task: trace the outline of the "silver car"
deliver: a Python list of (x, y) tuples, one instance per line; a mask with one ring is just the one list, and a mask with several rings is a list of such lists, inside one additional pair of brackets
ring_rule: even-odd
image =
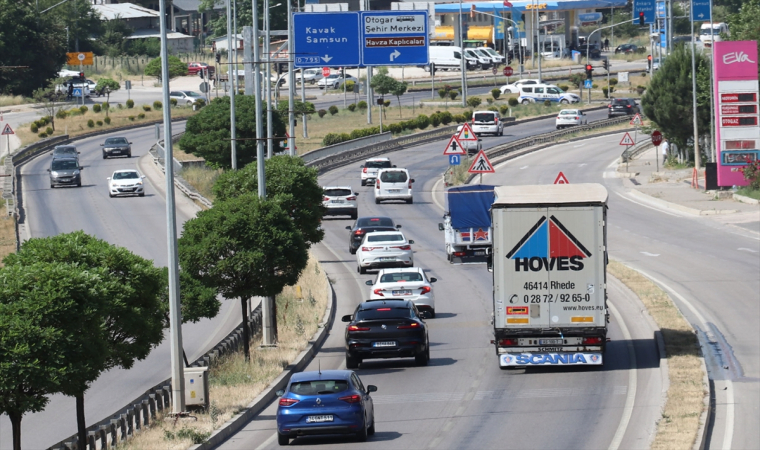
[(334, 187), (323, 187), (324, 194), (323, 201), (323, 205), (326, 209), (324, 216), (348, 215), (353, 219), (358, 218), (358, 206), (357, 197), (359, 194), (354, 192), (351, 186), (338, 186)]
[(81, 171), (83, 168), (79, 165), (78, 158), (54, 158), (51, 163), (51, 167), (47, 170), (50, 175), (50, 184), (51, 190), (57, 186), (74, 186), (81, 187)]

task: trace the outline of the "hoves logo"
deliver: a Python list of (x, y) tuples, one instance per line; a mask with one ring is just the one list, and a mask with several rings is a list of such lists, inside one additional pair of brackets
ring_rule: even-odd
[(561, 271), (571, 270), (578, 271), (584, 269), (583, 259), (592, 255), (569, 231), (553, 214), (548, 220), (545, 216), (540, 218), (537, 222), (522, 238), (505, 257), (515, 260), (515, 271), (531, 271), (536, 272), (544, 270), (550, 271), (554, 270)]

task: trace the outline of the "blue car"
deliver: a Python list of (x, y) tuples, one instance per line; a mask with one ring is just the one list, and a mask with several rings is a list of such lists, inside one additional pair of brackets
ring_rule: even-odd
[(290, 439), (300, 436), (334, 434), (354, 434), (359, 441), (366, 441), (367, 436), (375, 433), (374, 408), (370, 393), (377, 391), (377, 387), (373, 385), (364, 386), (358, 376), (352, 370), (326, 370), (296, 373), (292, 376), (286, 389), (276, 392), (280, 397), (277, 412), (277, 429), (279, 445), (288, 445)]

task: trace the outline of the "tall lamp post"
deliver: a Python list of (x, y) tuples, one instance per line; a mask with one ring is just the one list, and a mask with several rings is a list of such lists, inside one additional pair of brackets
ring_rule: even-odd
[[(236, 88), (232, 77), (237, 78), (237, 67), (232, 71), (234, 59), (232, 45), (232, 23), (231, 0), (227, 0), (227, 32), (228, 54), (228, 86), (230, 89), (230, 107), (231, 159), (231, 166), (233, 170), (237, 170), (236, 145), (236, 113), (235, 100)], [(237, 46), (237, 37), (235, 37), (236, 41), (235, 43)]]

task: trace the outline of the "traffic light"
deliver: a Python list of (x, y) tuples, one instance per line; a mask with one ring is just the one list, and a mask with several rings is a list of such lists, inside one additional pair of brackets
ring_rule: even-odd
[(592, 79), (593, 66), (589, 64), (588, 63), (585, 67), (586, 75), (586, 79)]
[(199, 77), (202, 79), (204, 79), (204, 70), (202, 67), (198, 72)]
[(220, 63), (221, 59), (221, 53), (217, 52), (215, 55), (215, 59), (217, 63)]
[(651, 71), (652, 67), (652, 56), (651, 54), (647, 56), (648, 71)]
[(602, 65), (605, 70), (605, 71), (609, 72), (609, 60), (606, 58), (602, 60)]
[(85, 77), (85, 73), (83, 72), (79, 72), (79, 75), (78, 73), (79, 78), (84, 79)]
[(508, 51), (507, 54), (507, 65), (511, 65), (513, 58), (513, 53), (512, 51)]
[(645, 24), (645, 16), (643, 11), (640, 11), (639, 14), (639, 26), (644, 26)]

